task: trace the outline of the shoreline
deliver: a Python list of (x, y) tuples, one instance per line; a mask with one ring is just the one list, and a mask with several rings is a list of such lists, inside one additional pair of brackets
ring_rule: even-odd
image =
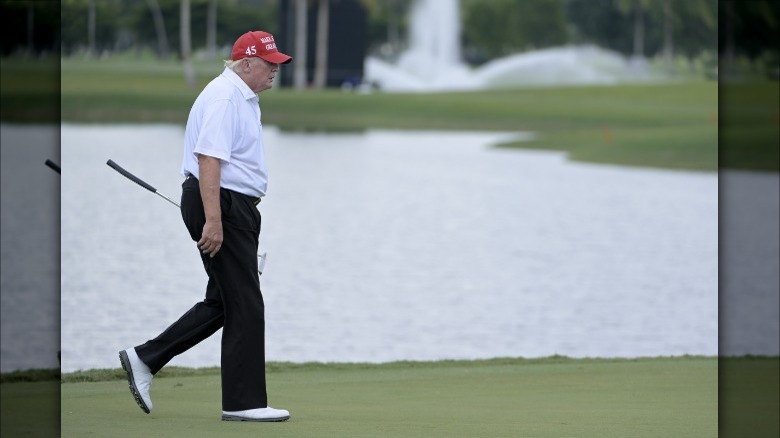
[[(447, 359), (428, 361), (403, 360), (386, 362), (292, 362), (272, 361), (266, 363), (266, 372), (270, 374), (275, 373), (319, 370), (340, 371), (373, 370), (421, 369), (518, 365), (566, 365), (606, 363), (621, 363), (667, 361), (703, 360), (734, 361), (780, 361), (780, 356), (747, 354), (731, 356), (691, 355), (631, 357), (590, 357), (576, 358), (559, 355), (535, 358), (511, 357), (499, 357), (487, 359)], [(101, 382), (127, 379), (122, 368), (101, 368), (62, 373), (58, 368), (49, 369), (32, 369), (11, 371), (0, 374), (0, 383), (4, 384), (24, 382), (37, 382), (59, 380), (63, 383)], [(221, 367), (195, 367), (167, 366), (155, 378), (190, 377), (218, 375)]]

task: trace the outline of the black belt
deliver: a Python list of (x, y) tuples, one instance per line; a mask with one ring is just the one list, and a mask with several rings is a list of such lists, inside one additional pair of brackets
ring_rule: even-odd
[[(241, 196), (247, 198), (256, 206), (261, 202), (262, 198), (260, 197), (255, 197), (238, 192), (232, 190), (221, 188), (221, 190), (228, 190)], [(185, 181), (192, 179), (193, 180), (197, 181), (197, 178), (192, 175), (193, 174), (188, 174), (185, 179)]]

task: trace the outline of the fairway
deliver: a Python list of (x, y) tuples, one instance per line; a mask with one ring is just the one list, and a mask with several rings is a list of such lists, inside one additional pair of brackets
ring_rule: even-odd
[(666, 436), (709, 437), (717, 435), (717, 359), (696, 357), (640, 359), (569, 359), (556, 357), (536, 360), (508, 359), (419, 363), (409, 362), (374, 365), (291, 365), (268, 370), (270, 405), (292, 411), (289, 422), (272, 424), (220, 422), (220, 379), (218, 373), (202, 376), (160, 377), (153, 382), (151, 394), (155, 408), (149, 416), (142, 413), (130, 396), (126, 381), (63, 383), (61, 403), (62, 437), (105, 436), (154, 436), (177, 437), (205, 436), (342, 437), (516, 437), (523, 436), (546, 437), (653, 437)]

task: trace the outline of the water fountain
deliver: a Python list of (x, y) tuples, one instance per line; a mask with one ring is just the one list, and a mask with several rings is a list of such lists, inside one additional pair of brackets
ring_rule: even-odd
[(408, 38), (409, 49), (400, 55), (395, 65), (370, 56), (366, 61), (366, 78), (368, 82), (375, 84), (384, 91), (435, 91), (466, 88), (467, 80), (471, 74), (468, 67), (461, 61), (460, 40), (460, 21), (459, 2), (455, 0), (416, 0), (412, 5)]
[(395, 64), (371, 56), (365, 62), (365, 81), (387, 92), (424, 92), (470, 90), (504, 87), (559, 85), (606, 84), (651, 79), (648, 75), (638, 76), (630, 67), (628, 60), (620, 54), (594, 46), (573, 46), (559, 47), (512, 55), (491, 61), (477, 68), (471, 68), (461, 61), (460, 38), (460, 16), (458, 0), (415, 0), (412, 6), (408, 39), (409, 49), (400, 55)]

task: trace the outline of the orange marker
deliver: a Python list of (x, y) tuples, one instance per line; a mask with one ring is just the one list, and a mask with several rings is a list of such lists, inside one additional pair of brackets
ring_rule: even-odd
[(603, 135), (605, 143), (610, 144), (611, 144), (612, 140), (612, 135), (611, 131), (608, 127), (604, 126), (602, 130)]

